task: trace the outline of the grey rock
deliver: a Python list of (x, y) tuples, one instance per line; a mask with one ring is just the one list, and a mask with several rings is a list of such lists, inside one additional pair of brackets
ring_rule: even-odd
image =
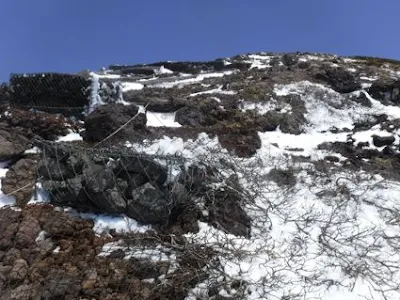
[(21, 248), (27, 248), (34, 244), (39, 232), (40, 232), (40, 225), (38, 221), (34, 218), (28, 215), (23, 217), (23, 219), (19, 226), (18, 231), (15, 237), (15, 241), (17, 246)]
[(23, 259), (16, 259), (11, 270), (10, 271), (8, 277), (11, 281), (21, 281), (27, 276), (29, 268), (28, 263)]
[(46, 179), (59, 181), (68, 179), (73, 178), (75, 174), (67, 167), (61, 159), (57, 160), (53, 159), (46, 159), (40, 161), (38, 167), (38, 172), (39, 176), (43, 176)]
[(95, 204), (96, 208), (100, 209), (102, 212), (112, 214), (123, 213), (126, 209), (127, 203), (122, 193), (115, 189), (108, 189), (104, 191), (97, 193), (88, 193), (88, 196), (91, 202)]
[(7, 173), (5, 178), (2, 181), (1, 190), (6, 194), (11, 194), (16, 198), (16, 202), (18, 206), (23, 206), (27, 204), (32, 197), (34, 190), (33, 188), (35, 183), (36, 171), (36, 161), (29, 159), (20, 159), (17, 163), (13, 165)]
[(128, 201), (126, 215), (133, 218), (139, 222), (143, 224), (165, 224), (168, 220), (170, 212), (170, 205), (165, 194), (155, 187), (149, 183), (147, 183), (142, 186), (137, 188), (132, 191), (132, 200)]
[(103, 166), (94, 164), (89, 164), (83, 171), (83, 177), (82, 177), (84, 188), (91, 193), (100, 193), (108, 189), (113, 188), (115, 184), (114, 179), (114, 175), (112, 171)]
[(375, 99), (379, 100), (385, 103), (389, 103), (398, 104), (400, 103), (400, 80), (398, 80), (390, 78), (386, 78), (384, 79), (380, 79), (374, 82), (370, 88), (368, 90), (369, 94)]
[(121, 177), (128, 181), (130, 185), (137, 186), (149, 181), (156, 184), (160, 186), (164, 184), (167, 179), (168, 174), (166, 168), (157, 163), (152, 160), (137, 156), (139, 157), (123, 157), (120, 159), (118, 168), (116, 170), (116, 174)]
[(5, 161), (20, 156), (26, 149), (30, 148), (29, 141), (26, 137), (21, 134), (16, 132), (13, 128), (0, 128), (0, 161)]
[(326, 68), (319, 71), (315, 76), (316, 79), (325, 82), (331, 86), (334, 90), (340, 93), (349, 93), (359, 89), (361, 89), (361, 85), (358, 79), (350, 72), (342, 68), (333, 68), (326, 66)]
[(114, 103), (105, 105), (99, 107), (88, 116), (85, 118), (85, 140), (92, 142), (97, 142), (101, 141), (119, 129), (128, 122), (128, 125), (117, 134), (122, 134), (128, 130), (143, 129), (146, 125), (147, 119), (144, 114), (138, 114), (136, 118), (132, 120), (132, 119), (138, 112), (138, 107), (134, 105), (129, 105), (127, 106)]
[(373, 144), (377, 147), (388, 146), (393, 144), (395, 140), (395, 137), (391, 136), (383, 136), (373, 135)]

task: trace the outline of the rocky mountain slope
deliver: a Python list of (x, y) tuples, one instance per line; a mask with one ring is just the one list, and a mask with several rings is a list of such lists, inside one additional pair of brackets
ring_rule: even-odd
[(1, 171), (0, 220), (0, 299), (281, 299), (400, 299), (400, 106), (400, 62), (370, 57), (342, 57), (321, 54), (299, 53), (283, 54), (259, 53), (242, 55), (206, 62), (162, 62), (146, 65), (121, 66), (115, 65), (100, 71), (75, 74), (30, 74), (12, 75), (9, 83), (1, 85), (0, 150)]

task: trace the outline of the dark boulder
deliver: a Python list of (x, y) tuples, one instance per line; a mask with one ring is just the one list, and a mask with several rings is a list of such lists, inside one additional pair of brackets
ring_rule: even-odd
[(89, 163), (83, 171), (82, 182), (85, 189), (86, 190), (92, 193), (99, 193), (103, 192), (108, 189), (112, 189), (115, 185), (114, 176), (112, 170), (106, 168), (106, 166), (96, 165), (98, 164)]
[(350, 101), (358, 103), (363, 106), (367, 107), (371, 107), (372, 105), (371, 101), (368, 98), (364, 93), (360, 93), (359, 95), (350, 95), (349, 98)]
[(182, 99), (166, 98), (162, 97), (162, 95), (158, 96), (143, 96), (140, 94), (135, 94), (136, 90), (131, 92), (129, 91), (124, 94), (124, 100), (130, 102), (140, 105), (147, 105), (146, 110), (153, 112), (160, 112), (164, 113), (173, 112), (186, 105), (186, 101)]
[(251, 225), (251, 220), (242, 207), (244, 205), (242, 197), (238, 192), (234, 191), (228, 187), (217, 190), (210, 190), (205, 196), (206, 204), (209, 214), (209, 223), (218, 229), (223, 230), (234, 235), (239, 236), (250, 237)]
[(115, 214), (124, 213), (126, 209), (127, 202), (123, 194), (118, 189), (114, 188), (115, 189), (107, 189), (103, 191), (99, 192), (93, 192), (90, 190), (86, 192), (90, 201), (94, 206), (94, 210), (104, 213), (111, 214)]
[(299, 60), (298, 56), (294, 53), (287, 53), (289, 54), (284, 54), (282, 57), (282, 62), (284, 65), (289, 67), (295, 65), (298, 61)]
[(382, 136), (374, 135), (372, 136), (373, 140), (373, 144), (377, 147), (388, 146), (392, 145), (395, 141), (395, 137), (393, 136)]
[(67, 206), (75, 208), (79, 210), (90, 210), (90, 204), (88, 196), (83, 189), (81, 177), (76, 177), (74, 178), (65, 180), (65, 181), (42, 181), (42, 188), (49, 192), (50, 198), (51, 203), (57, 206), (65, 207)]
[(135, 219), (139, 222), (143, 224), (167, 224), (170, 214), (171, 205), (169, 201), (167, 196), (159, 189), (155, 187), (149, 183), (144, 184), (144, 185), (133, 190), (131, 195), (132, 199), (128, 200), (127, 206), (126, 215)]
[(130, 183), (134, 185), (140, 185), (146, 182), (150, 182), (155, 184), (161, 186), (166, 182), (168, 174), (167, 172), (167, 168), (163, 166), (148, 158), (137, 156), (135, 157), (121, 157), (115, 170), (115, 174), (120, 177), (126, 180)]
[(278, 186), (286, 186), (291, 187), (295, 185), (297, 181), (296, 178), (294, 170), (290, 168), (288, 169), (284, 169), (274, 168), (269, 172), (268, 176), (272, 181), (276, 182)]
[(30, 148), (30, 142), (25, 136), (20, 133), (18, 133), (15, 129), (4, 126), (0, 126), (0, 161), (4, 161), (16, 158), (22, 154), (28, 149)]
[(361, 89), (361, 85), (358, 79), (350, 72), (342, 68), (333, 68), (327, 67), (321, 70), (315, 74), (315, 78), (319, 81), (324, 82), (328, 84), (336, 91), (340, 93), (349, 93)]
[(92, 142), (97, 142), (101, 141), (119, 129), (129, 121), (136, 115), (138, 116), (130, 122), (119, 134), (123, 134), (127, 130), (141, 129), (145, 127), (147, 120), (145, 114), (138, 114), (138, 107), (134, 105), (127, 105), (127, 106), (120, 104), (113, 103), (98, 107), (95, 111), (86, 117), (85, 122), (85, 140)]
[(258, 133), (255, 129), (239, 128), (229, 128), (227, 129), (221, 129), (218, 133), (218, 138), (220, 143), (222, 147), (226, 148), (227, 150), (240, 157), (250, 157), (255, 154), (257, 150), (261, 148), (261, 140)]
[(396, 104), (396, 105), (400, 103), (400, 80), (389, 78), (381, 79), (374, 82), (368, 90), (369, 94), (375, 99), (381, 101), (386, 104)]
[(175, 117), (175, 121), (184, 126), (194, 127), (203, 126), (210, 126), (214, 125), (219, 121), (224, 120), (227, 115), (226, 112), (219, 107), (219, 103), (213, 99), (206, 99), (199, 102), (195, 105), (182, 107), (176, 112)]
[(38, 174), (44, 178), (46, 180), (52, 180), (59, 181), (68, 179), (72, 178), (77, 175), (69, 168), (67, 166), (62, 160), (50, 159), (44, 159), (46, 160), (41, 160), (38, 165)]
[(284, 117), (281, 113), (274, 111), (269, 111), (264, 114), (255, 118), (255, 125), (261, 129), (259, 130), (263, 132), (268, 131), (275, 131), (280, 124), (281, 122)]
[(386, 146), (382, 151), (383, 156), (388, 157), (392, 157), (396, 155), (397, 154), (395, 150), (391, 147), (390, 146)]
[(30, 200), (33, 196), (35, 183), (36, 173), (36, 161), (29, 159), (22, 159), (15, 163), (6, 174), (6, 178), (2, 179), (1, 190), (6, 194), (12, 194), (16, 198), (16, 202), (18, 206), (22, 207), (26, 205)]

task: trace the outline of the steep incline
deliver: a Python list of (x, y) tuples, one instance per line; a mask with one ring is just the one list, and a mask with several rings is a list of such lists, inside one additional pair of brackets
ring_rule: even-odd
[(0, 159), (2, 163), (0, 230), (4, 234), (0, 242), (0, 299), (245, 299), (400, 299), (400, 62), (366, 57), (345, 58), (329, 55), (296, 53), (292, 54), (259, 53), (243, 55), (209, 62), (162, 62), (148, 65), (112, 66), (102, 71), (68, 75), (15, 76), (0, 92), (4, 101), (0, 124)]

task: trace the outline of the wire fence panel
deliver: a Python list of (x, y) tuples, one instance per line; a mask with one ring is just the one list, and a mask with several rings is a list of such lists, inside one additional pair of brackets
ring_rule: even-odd
[(10, 103), (12, 107), (18, 107), (31, 108), (46, 111), (53, 113), (59, 113), (75, 115), (79, 112), (83, 111), (84, 107), (88, 105), (90, 90), (91, 80), (83, 76), (66, 74), (50, 73), (43, 73), (39, 74), (13, 74), (10, 78), (10, 84), (11, 96)]

